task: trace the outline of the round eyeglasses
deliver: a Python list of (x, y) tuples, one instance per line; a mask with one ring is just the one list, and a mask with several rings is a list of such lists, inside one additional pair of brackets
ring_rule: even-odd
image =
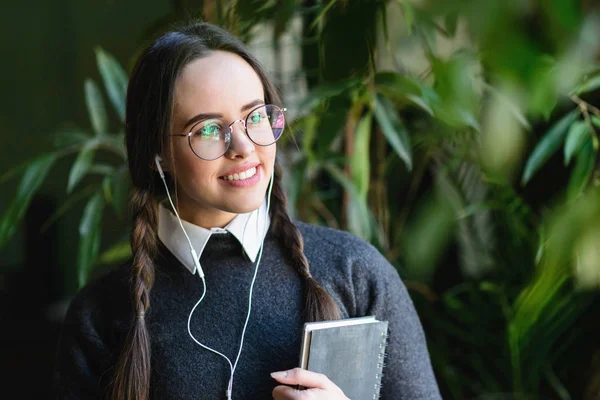
[(226, 153), (231, 143), (232, 127), (237, 121), (241, 122), (248, 137), (254, 144), (261, 146), (268, 146), (274, 144), (281, 136), (285, 126), (285, 119), (284, 114), (285, 108), (281, 108), (275, 105), (270, 104), (259, 106), (251, 110), (248, 114), (245, 119), (235, 120), (229, 124), (221, 118), (213, 118), (205, 119), (193, 125), (188, 133), (176, 134), (170, 134), (170, 136), (187, 136), (190, 147), (196, 156), (207, 161), (218, 159)]

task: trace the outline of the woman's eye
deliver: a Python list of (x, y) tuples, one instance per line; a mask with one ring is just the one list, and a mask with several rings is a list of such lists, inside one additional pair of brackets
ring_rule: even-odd
[(250, 120), (251, 123), (256, 124), (260, 123), (267, 117), (259, 113), (254, 113), (256, 114), (251, 115)]
[(208, 124), (201, 127), (201, 128), (197, 130), (197, 135), (201, 136), (203, 138), (218, 138), (218, 135), (219, 137), (221, 131), (221, 127), (217, 124)]

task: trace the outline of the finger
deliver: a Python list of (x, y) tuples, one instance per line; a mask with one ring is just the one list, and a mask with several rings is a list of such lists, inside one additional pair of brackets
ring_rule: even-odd
[(274, 379), (281, 383), (292, 385), (296, 384), (301, 385), (307, 388), (312, 388), (327, 389), (331, 387), (332, 383), (325, 375), (299, 368), (295, 368), (290, 370), (275, 372), (271, 374)]
[(322, 391), (321, 389), (301, 390), (295, 389), (289, 386), (279, 385), (273, 390), (272, 395), (274, 400), (313, 400), (319, 398), (325, 398), (329, 399), (328, 392)]
[(276, 387), (273, 389), (272, 394), (274, 400), (295, 400), (300, 399), (299, 394), (300, 391), (288, 386), (281, 385)]

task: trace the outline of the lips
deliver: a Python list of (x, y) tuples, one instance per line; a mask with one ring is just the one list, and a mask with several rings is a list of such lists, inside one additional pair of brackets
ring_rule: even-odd
[(227, 181), (248, 179), (256, 174), (257, 170), (256, 168), (261, 164), (258, 163), (249, 163), (237, 167), (230, 170), (219, 178)]
[(256, 167), (253, 167), (245, 171), (240, 172), (239, 174), (236, 174), (228, 175), (220, 178), (222, 179), (230, 181), (235, 180), (242, 180), (247, 179), (255, 175), (257, 171)]

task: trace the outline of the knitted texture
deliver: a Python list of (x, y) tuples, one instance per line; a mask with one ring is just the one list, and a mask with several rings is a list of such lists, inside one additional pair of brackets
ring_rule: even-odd
[[(305, 250), (313, 277), (327, 289), (339, 306), (344, 318), (371, 315), (389, 322), (389, 345), (381, 392), (381, 399), (437, 400), (441, 398), (432, 369), (422, 327), (410, 297), (397, 272), (372, 245), (348, 233), (296, 222), (304, 238)], [(187, 322), (189, 313), (202, 294), (202, 283), (197, 274), (193, 275), (162, 245), (155, 263), (156, 273), (149, 310), (144, 314), (152, 342), (151, 399), (223, 399), (230, 374), (229, 366), (225, 359), (197, 345), (188, 335)], [(63, 326), (55, 372), (55, 388), (59, 399), (93, 399), (102, 398), (134, 315), (130, 292), (130, 264), (128, 263), (95, 279), (78, 292), (70, 304)], [(300, 279), (286, 260), (286, 254), (270, 231), (266, 238), (252, 297), (252, 310), (233, 384), (233, 399), (272, 399), (272, 389), (277, 385), (269, 373), (298, 367), (303, 323), (303, 299)], [(193, 315), (191, 329), (197, 340), (235, 360), (248, 307), (248, 297), (255, 266), (244, 254), (240, 244), (230, 233), (212, 235), (201, 257), (207, 288), (206, 296)]]

